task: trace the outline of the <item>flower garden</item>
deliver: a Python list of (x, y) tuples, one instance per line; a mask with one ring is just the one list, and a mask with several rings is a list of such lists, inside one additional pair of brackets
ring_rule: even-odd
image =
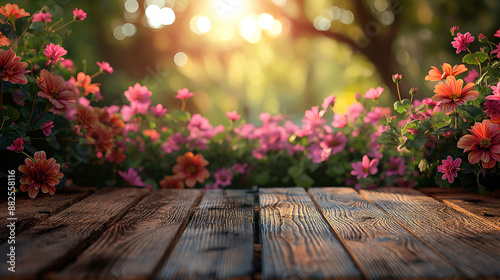
[[(106, 93), (100, 91), (99, 75), (113, 75), (113, 67), (105, 61), (97, 62), (88, 69), (76, 70), (64, 46), (65, 32), (70, 26), (86, 19), (86, 13), (80, 9), (73, 10), (73, 18), (65, 23), (55, 20), (45, 9), (31, 13), (16, 4), (6, 4), (0, 7), (0, 111), (0, 150), (2, 161), (1, 177), (7, 177), (15, 169), (17, 189), (33, 198), (45, 193), (53, 194), (69, 185), (107, 187), (176, 188), (202, 188), (206, 189), (298, 186), (306, 188), (314, 186), (349, 186), (357, 189), (390, 186), (410, 188), (422, 186), (460, 186), (483, 194), (498, 187), (500, 151), (500, 29), (494, 34), (473, 34), (452, 26), (450, 40), (458, 55), (463, 55), (463, 64), (453, 65), (439, 61), (428, 70), (427, 81), (435, 85), (432, 97), (426, 97), (416, 88), (400, 89), (400, 81), (406, 77), (396, 73), (392, 77), (397, 92), (409, 90), (410, 99), (398, 99), (392, 108), (382, 106), (378, 98), (388, 89), (375, 85), (364, 93), (357, 94), (356, 100), (343, 115), (336, 111), (334, 95), (325, 98), (323, 103), (306, 110), (300, 123), (295, 123), (283, 116), (261, 112), (258, 124), (247, 123), (237, 111), (227, 111), (227, 125), (215, 125), (202, 115), (188, 112), (186, 104), (198, 96), (185, 87), (174, 94), (178, 104), (154, 104), (150, 98), (155, 93), (139, 83), (134, 83), (123, 93), (128, 103), (103, 107), (93, 105)], [(483, 46), (475, 51), (468, 46), (478, 40)]]

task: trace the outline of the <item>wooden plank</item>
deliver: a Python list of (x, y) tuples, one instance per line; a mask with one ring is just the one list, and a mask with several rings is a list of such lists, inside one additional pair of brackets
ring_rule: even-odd
[(225, 278), (240, 279), (250, 279), (254, 271), (253, 266), (253, 225), (254, 221), (253, 192), (245, 190), (208, 190), (204, 196), (198, 208), (172, 252), (156, 277), (158, 279), (221, 279)]
[[(16, 230), (16, 234), (18, 234), (40, 221), (45, 219), (57, 213), (91, 194), (96, 189), (90, 188), (70, 188), (53, 195), (43, 195), (34, 199), (29, 198), (27, 195), (17, 193), (15, 199), (15, 205), (14, 216), (9, 215), (8, 206), (8, 202), (0, 203), (0, 221), (8, 221), (9, 218), (15, 218)], [(5, 227), (0, 227), (0, 243), (4, 242), (9, 237), (9, 228)]]
[[(0, 257), (1, 266), (0, 277), (10, 278), (35, 278), (46, 272), (59, 269), (68, 261), (72, 259), (100, 235), (108, 226), (121, 217), (149, 191), (144, 189), (128, 188), (98, 191), (81, 201), (54, 215), (16, 236), (15, 253), (15, 273), (8, 271), (7, 255), (2, 253)], [(0, 252), (9, 252), (11, 245), (5, 243), (0, 246)]]
[(260, 227), (261, 243), (262, 279), (326, 279), (337, 278), (341, 279), (358, 278), (362, 276), (355, 264), (336, 237), (306, 192), (301, 188), (274, 188), (270, 189), (260, 189), (259, 193), (260, 207)]
[(456, 268), (470, 278), (489, 277), (500, 277), (500, 231), (482, 220), (462, 213), (416, 190), (403, 188), (387, 188), (374, 190), (360, 190), (361, 194), (396, 219), (429, 246), (433, 248), (445, 257), (454, 263)]
[(427, 278), (451, 278), (459, 276), (459, 272), (449, 263), (444, 260), (397, 222), (375, 206), (364, 199), (353, 188), (311, 188), (309, 192), (330, 225), (361, 268), (367, 279)]
[(197, 199), (201, 197), (201, 192), (197, 190), (154, 190), (117, 223), (112, 225), (102, 236), (79, 256), (76, 261), (56, 275), (55, 279), (132, 279), (145, 279), (153, 275), (156, 268), (160, 263), (166, 251), (176, 240), (177, 235), (180, 235), (179, 231), (183, 229), (187, 223), (191, 211), (194, 207)]
[(494, 226), (500, 229), (500, 199), (495, 197), (482, 195), (464, 190), (463, 188), (426, 188), (418, 190), (435, 198), (456, 209), (457, 210), (484, 220)]

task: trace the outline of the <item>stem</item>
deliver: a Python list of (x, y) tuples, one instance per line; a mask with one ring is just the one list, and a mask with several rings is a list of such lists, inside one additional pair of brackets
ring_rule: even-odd
[(74, 19), (69, 22), (51, 31), (54, 32), (55, 32), (67, 26), (73, 22), (75, 22), (75, 19)]
[(186, 100), (184, 99), (182, 100), (181, 111), (183, 111), (184, 113), (186, 105)]
[(29, 119), (28, 124), (28, 128), (29, 126), (29, 125), (31, 122), (32, 116), (34, 111), (34, 107), (36, 102), (36, 99), (37, 95), (35, 94), (33, 101), (31, 110)]
[(92, 75), (91, 77), (90, 75), (91, 79), (93, 79), (102, 73), (103, 73), (102, 68), (100, 68), (100, 70)]
[(25, 152), (23, 150), (22, 152), (23, 154), (32, 160), (36, 162), (36, 160)]
[(401, 98), (399, 86), (399, 83), (396, 83), (398, 96), (399, 100), (399, 102), (401, 102)]
[(1, 131), (4, 125), (5, 121), (6, 120), (2, 120), (2, 123), (0, 127), (0, 131)]
[[(4, 119), (3, 118), (3, 81), (0, 81), (0, 118)], [(3, 124), (2, 122), (2, 126), (3, 128)]]
[(37, 123), (48, 111), (47, 107), (44, 112), (33, 122), (33, 124)]
[(479, 68), (479, 77), (482, 77), (482, 69), (480, 60), (467, 48), (467, 51), (477, 60)]

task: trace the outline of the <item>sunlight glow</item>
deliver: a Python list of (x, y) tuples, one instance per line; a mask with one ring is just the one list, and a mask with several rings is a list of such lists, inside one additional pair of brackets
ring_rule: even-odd
[(216, 10), (218, 15), (222, 18), (230, 18), (235, 16), (239, 14), (243, 9), (244, 4), (244, 0), (214, 0), (213, 4)]
[(273, 25), (271, 29), (268, 30), (269, 33), (274, 36), (278, 36), (282, 31), (283, 27), (281, 22), (279, 20), (275, 20)]
[(149, 25), (154, 28), (160, 28), (164, 25), (171, 25), (175, 20), (175, 15), (174, 11), (170, 8), (166, 7), (160, 8), (159, 6), (155, 5), (150, 5), (145, 9), (146, 16), (148, 20)]
[(261, 37), (261, 30), (260, 30), (258, 25), (257, 18), (255, 15), (248, 15), (243, 18), (239, 23), (240, 31), (241, 36), (246, 40), (251, 43), (256, 43), (260, 41)]
[(276, 6), (280, 7), (284, 7), (287, 3), (287, 0), (272, 0)]
[(200, 16), (197, 21), (196, 26), (200, 33), (207, 33), (211, 28), (211, 22), (209, 18), (205, 16)]
[(272, 15), (265, 13), (259, 15), (258, 22), (259, 27), (265, 30), (269, 30), (273, 27), (274, 23), (274, 19)]
[(139, 6), (139, 2), (138, 4), (137, 0), (126, 0), (124, 4), (125, 10), (129, 13), (134, 13), (138, 10)]

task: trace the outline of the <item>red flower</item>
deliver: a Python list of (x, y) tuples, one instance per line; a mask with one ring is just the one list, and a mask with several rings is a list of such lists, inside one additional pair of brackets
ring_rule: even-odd
[(70, 80), (74, 85), (76, 90), (79, 92), (79, 88), (83, 88), (83, 93), (86, 97), (89, 93), (96, 94), (100, 92), (100, 88), (98, 87), (102, 84), (99, 83), (91, 84), (91, 77), (82, 72), (79, 72), (76, 79), (73, 77), (70, 78)]
[(494, 123), (499, 123), (500, 125), (500, 100), (486, 100), (484, 104), (486, 114), (490, 117), (490, 121)]
[(55, 66), (57, 63), (57, 61), (61, 60), (61, 61), (65, 59), (61, 57), (67, 54), (67, 52), (64, 48), (59, 45), (55, 45), (51, 43), (45, 47), (44, 54), (47, 58), (48, 60), (47, 65), (48, 65), (52, 62)]
[(73, 10), (74, 20), (81, 21), (85, 19), (87, 15), (87, 13), (86, 13), (81, 9), (75, 8), (74, 12)]
[(454, 182), (454, 178), (458, 176), (457, 172), (460, 170), (460, 165), (462, 161), (460, 158), (453, 160), (451, 156), (447, 156), (447, 159), (442, 160), (442, 165), (438, 166), (438, 172), (444, 173), (442, 177), (442, 181), (447, 179), (450, 184)]
[(53, 122), (54, 121), (50, 121), (48, 122), (47, 122), (41, 125), (41, 128), (44, 134), (44, 135), (48, 136), (50, 135), (52, 131), (50, 130), (54, 127)]
[(24, 148), (24, 142), (22, 137), (15, 139), (12, 145), (8, 147), (7, 146), (7, 150), (9, 150), (17, 152), (22, 152)]
[(51, 18), (52, 16), (49, 12), (43, 13), (44, 12), (39, 12), (33, 15), (32, 23), (33, 22), (38, 22), (40, 21), (45, 23), (50, 22), (52, 22)]
[(446, 63), (445, 63), (440, 67), (444, 70), (443, 71), (442, 73), (437, 67), (433, 66), (431, 66), (432, 70), (429, 70), (428, 74), (425, 78), (425, 80), (434, 81), (439, 81), (445, 79), (449, 76), (456, 76), (467, 71), (468, 70), (463, 64), (451, 66), (450, 64)]
[(483, 168), (488, 169), (494, 167), (497, 161), (500, 161), (500, 125), (489, 122), (491, 121), (486, 119), (481, 123), (477, 122), (469, 131), (472, 135), (465, 135), (458, 140), (457, 147), (465, 150), (464, 153), (470, 151), (468, 159), (471, 164), (475, 164), (481, 161)]
[(20, 62), (22, 57), (17, 56), (12, 49), (5, 50), (0, 48), (0, 80), (7, 81), (13, 84), (27, 84), (27, 79), (24, 74), (29, 73), (29, 70), (25, 70), (28, 65), (26, 62)]
[(459, 54), (462, 50), (463, 51), (467, 50), (468, 45), (474, 41), (475, 39), (475, 37), (473, 36), (468, 32), (464, 34), (458, 33), (457, 34), (456, 38), (455, 36), (453, 42), (451, 42), (452, 46), (457, 49), (455, 54)]
[(177, 156), (177, 163), (172, 169), (174, 173), (182, 176), (185, 180), (186, 186), (192, 188), (197, 183), (195, 182), (203, 183), (206, 179), (210, 177), (210, 174), (205, 167), (210, 163), (204, 159), (203, 155), (199, 154), (195, 155), (191, 152), (187, 152), (182, 156)]
[(60, 165), (56, 163), (54, 158), (47, 159), (44, 151), (39, 151), (34, 154), (34, 159), (29, 158), (25, 159), (25, 165), (19, 166), (18, 170), (26, 175), (20, 179), (21, 184), (20, 189), (24, 192), (28, 192), (30, 198), (35, 198), (39, 192), (40, 187), (43, 193), (49, 192), (52, 196), (56, 190), (55, 186), (64, 175), (60, 172)]
[(8, 3), (4, 6), (0, 6), (0, 14), (1, 14), (8, 18), (8, 20), (12, 22), (14, 20), (19, 18), (24, 17), (30, 16), (30, 13), (26, 12), (24, 9), (20, 9), (18, 5), (16, 4), (12, 4)]
[(473, 83), (469, 83), (462, 88), (463, 84), (463, 79), (456, 80), (454, 76), (448, 76), (445, 83), (441, 82), (435, 86), (434, 92), (436, 93), (432, 98), (433, 101), (438, 102), (442, 109), (444, 113), (448, 113), (452, 112), (456, 110), (457, 106), (465, 104), (466, 101), (470, 101), (474, 100), (478, 97), (479, 93), (473, 90), (475, 86)]
[(60, 76), (55, 76), (49, 71), (43, 68), (40, 73), (42, 75), (38, 78), (37, 83), (41, 90), (37, 95), (48, 100), (52, 103), (55, 108), (60, 110), (70, 108), (75, 108), (75, 101), (77, 97), (77, 93), (68, 88), (65, 83), (63, 78)]
[(100, 70), (109, 74), (113, 74), (113, 69), (108, 62), (102, 61), (104, 62), (99, 62), (95, 63), (100, 67)]
[(193, 96), (195, 94), (191, 92), (186, 88), (180, 90), (179, 90), (178, 89), (177, 96), (176, 94), (175, 98), (184, 100), (189, 98)]
[(10, 39), (5, 36), (0, 32), (0, 47), (3, 46), (9, 46), (11, 43)]

